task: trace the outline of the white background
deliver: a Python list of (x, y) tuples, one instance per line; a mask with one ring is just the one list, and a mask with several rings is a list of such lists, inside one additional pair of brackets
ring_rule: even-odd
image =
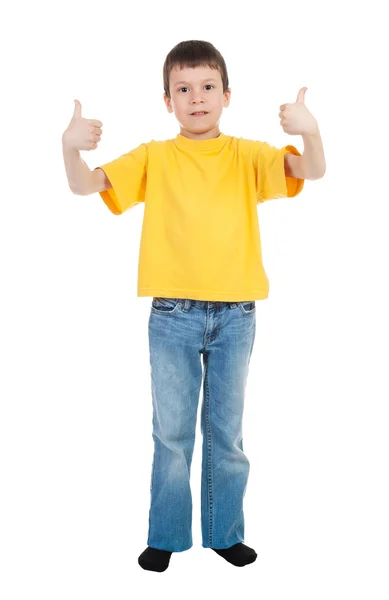
[[(17, 4), (3, 12), (1, 111), (1, 204), (0, 227), (1, 272), (0, 557), (0, 595), (2, 599), (98, 600), (143, 597), (261, 598), (265, 600), (389, 599), (388, 373), (388, 128), (386, 82), (387, 31), (379, 1), (361, 7), (351, 3), (276, 2), (108, 3), (78, 2)], [(278, 115), (281, 103), (295, 102), (300, 88), (306, 86), (305, 104), (319, 122), (328, 169), (323, 179), (306, 182), (303, 192), (294, 199), (279, 199), (258, 206), (265, 269), (270, 281), (270, 297), (257, 303), (257, 330), (247, 386), (244, 422), (244, 445), (251, 467), (245, 501), (245, 543), (258, 551), (257, 561), (241, 570), (201, 545), (200, 514), (201, 433), (199, 420), (192, 470), (193, 514), (193, 548), (172, 556), (168, 570), (160, 574), (141, 569), (136, 558), (146, 548), (153, 441), (148, 329), (151, 298), (137, 298), (137, 264), (144, 205), (139, 205), (119, 216), (112, 215), (97, 193), (84, 198), (70, 193), (63, 162), (61, 137), (73, 114), (75, 97), (81, 101), (83, 116), (103, 121), (103, 136), (97, 150), (81, 153), (91, 170), (152, 139), (168, 139), (178, 134), (179, 124), (163, 103), (162, 66), (168, 51), (180, 41), (200, 38), (213, 43), (226, 60), (232, 94), (220, 124), (222, 133), (265, 141), (279, 147), (291, 143), (303, 152), (302, 137), (284, 134)]]

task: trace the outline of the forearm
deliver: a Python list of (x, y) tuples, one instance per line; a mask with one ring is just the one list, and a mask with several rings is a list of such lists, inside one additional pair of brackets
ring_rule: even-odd
[(322, 142), (319, 130), (314, 134), (302, 135), (304, 146), (304, 151), (302, 155), (302, 159), (303, 169), (307, 176), (306, 179), (318, 179), (324, 176), (326, 169), (326, 164)]
[(87, 195), (91, 177), (91, 171), (87, 164), (81, 158), (79, 150), (70, 147), (66, 144), (66, 140), (62, 139), (62, 143), (64, 163), (70, 189), (74, 193), (80, 195)]

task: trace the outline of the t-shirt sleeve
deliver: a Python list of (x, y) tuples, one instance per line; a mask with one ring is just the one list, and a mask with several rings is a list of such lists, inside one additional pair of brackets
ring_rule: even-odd
[(255, 142), (253, 155), (256, 183), (256, 190), (257, 202), (263, 202), (268, 200), (286, 197), (293, 197), (300, 193), (303, 188), (305, 180), (285, 175), (284, 160), (285, 153), (290, 153), (301, 156), (300, 152), (292, 145), (289, 145), (279, 148), (270, 145), (266, 142)]
[(145, 201), (145, 197), (147, 173), (147, 144), (143, 143), (129, 152), (124, 154), (114, 160), (95, 168), (101, 168), (105, 173), (111, 183), (112, 188), (99, 192), (101, 197), (111, 212), (118, 215), (140, 203)]

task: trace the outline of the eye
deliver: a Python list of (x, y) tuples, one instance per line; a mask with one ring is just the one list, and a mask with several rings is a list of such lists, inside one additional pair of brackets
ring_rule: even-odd
[[(215, 87), (211, 84), (206, 84), (205, 88), (206, 87)], [(184, 89), (189, 89), (186, 87), (181, 87), (183, 88), (179, 88), (178, 91), (180, 91)]]

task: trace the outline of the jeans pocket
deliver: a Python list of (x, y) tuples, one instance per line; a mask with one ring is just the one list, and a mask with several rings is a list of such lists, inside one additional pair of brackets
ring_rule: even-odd
[(242, 313), (245, 314), (251, 314), (255, 312), (256, 310), (256, 305), (255, 301), (244, 301), (238, 303)]
[(151, 310), (156, 313), (172, 313), (176, 311), (181, 304), (180, 298), (178, 298), (153, 297), (151, 306)]

